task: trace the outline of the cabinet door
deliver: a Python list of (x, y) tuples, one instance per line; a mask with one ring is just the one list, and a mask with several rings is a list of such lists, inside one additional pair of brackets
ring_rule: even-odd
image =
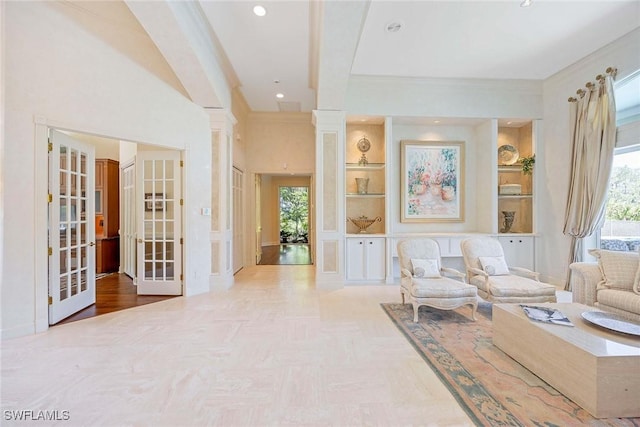
[(505, 257), (507, 264), (511, 267), (523, 267), (531, 270), (535, 270), (534, 247), (534, 236), (500, 236), (498, 239), (502, 245), (505, 253)]
[(347, 252), (346, 275), (348, 280), (362, 280), (366, 278), (365, 273), (364, 252), (365, 254), (365, 239), (357, 238), (347, 239)]
[(385, 238), (372, 238), (365, 240), (365, 262), (366, 270), (364, 273), (365, 277), (370, 280), (381, 280), (385, 279)]

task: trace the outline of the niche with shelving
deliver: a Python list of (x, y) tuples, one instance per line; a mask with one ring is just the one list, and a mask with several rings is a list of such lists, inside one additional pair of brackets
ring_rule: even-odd
[(345, 206), (347, 223), (346, 234), (360, 234), (360, 229), (348, 219), (365, 217), (369, 219), (381, 218), (366, 229), (366, 234), (385, 234), (385, 220), (386, 188), (385, 136), (384, 123), (376, 124), (371, 124), (359, 123), (348, 123), (346, 127), (345, 161)]
[(498, 160), (497, 172), (498, 176), (497, 203), (498, 208), (497, 217), (499, 233), (533, 233), (534, 198), (533, 171), (527, 172), (523, 171), (522, 158), (534, 156), (534, 148), (533, 129), (532, 122), (527, 122), (518, 126), (498, 126)]

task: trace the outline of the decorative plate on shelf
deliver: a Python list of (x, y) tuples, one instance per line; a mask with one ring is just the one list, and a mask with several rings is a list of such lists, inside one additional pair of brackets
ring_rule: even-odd
[(517, 149), (511, 145), (501, 145), (498, 150), (498, 159), (500, 164), (507, 165), (513, 165), (518, 161), (519, 157), (519, 153)]
[(369, 151), (371, 145), (369, 140), (365, 137), (363, 137), (358, 141), (357, 146), (358, 150), (363, 153)]
[(634, 323), (619, 315), (613, 313), (593, 311), (582, 312), (582, 317), (586, 320), (594, 324), (607, 329), (631, 335), (640, 336), (640, 324)]

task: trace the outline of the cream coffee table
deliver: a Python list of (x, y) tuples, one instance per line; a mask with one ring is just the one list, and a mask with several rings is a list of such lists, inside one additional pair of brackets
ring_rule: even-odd
[(493, 344), (597, 418), (626, 417), (640, 417), (640, 337), (612, 332), (588, 322), (581, 317), (583, 311), (600, 311), (593, 307), (575, 303), (537, 303), (532, 305), (556, 308), (572, 321), (574, 327), (544, 323), (530, 320), (518, 304), (493, 304)]

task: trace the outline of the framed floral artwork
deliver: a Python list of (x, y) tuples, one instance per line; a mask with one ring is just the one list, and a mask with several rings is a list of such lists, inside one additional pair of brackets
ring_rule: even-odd
[(458, 141), (416, 141), (406, 140), (401, 142), (401, 222), (464, 222), (464, 142)]

